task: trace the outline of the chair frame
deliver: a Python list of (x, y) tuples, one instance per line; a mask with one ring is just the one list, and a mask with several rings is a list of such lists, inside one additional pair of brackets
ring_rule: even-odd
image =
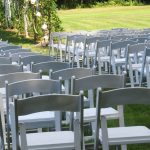
[[(108, 133), (107, 128), (107, 124), (106, 117), (101, 115), (100, 114), (100, 112), (101, 108), (110, 107), (118, 105), (135, 104), (150, 104), (149, 98), (150, 96), (150, 89), (146, 88), (134, 87), (130, 88), (123, 88), (102, 92), (100, 88), (98, 90), (98, 97), (96, 101), (97, 109), (96, 115), (97, 115), (96, 125), (95, 140), (94, 146), (94, 150), (97, 150), (98, 148), (99, 138), (99, 134), (100, 116), (101, 116), (101, 120), (102, 136), (103, 140), (102, 144), (103, 150), (109, 150)], [(124, 144), (142, 143), (144, 141), (140, 139), (137, 139), (137, 141), (123, 141), (118, 143), (114, 142), (114, 144), (112, 142), (112, 145)], [(120, 100), (121, 98), (121, 102)], [(145, 142), (147, 142), (146, 140)]]
[[(27, 98), (22, 100), (19, 100), (15, 98), (14, 103), (11, 103), (10, 106), (11, 111), (11, 115), (14, 121), (14, 126), (15, 128), (13, 133), (16, 140), (12, 141), (14, 142), (14, 146), (16, 149), (20, 149), (19, 143), (19, 139), (18, 122), (18, 116), (37, 112), (42, 111), (63, 111), (80, 112), (80, 116), (79, 120), (75, 121), (75, 128), (76, 131), (79, 130), (78, 132), (79, 133), (75, 135), (75, 139), (79, 141), (75, 143), (75, 145), (77, 150), (82, 150), (83, 148), (83, 126), (82, 128), (83, 120), (83, 108), (82, 110), (83, 102), (83, 98), (82, 94), (80, 95), (66, 95), (52, 94), (54, 95), (47, 94), (49, 95), (44, 95), (40, 96)], [(24, 144), (20, 143), (24, 146), (25, 143), (26, 146), (26, 142), (24, 142)], [(77, 124), (78, 126), (77, 128), (76, 126)], [(34, 106), (34, 107), (31, 106), (35, 105)], [(80, 119), (80, 124), (79, 122)]]

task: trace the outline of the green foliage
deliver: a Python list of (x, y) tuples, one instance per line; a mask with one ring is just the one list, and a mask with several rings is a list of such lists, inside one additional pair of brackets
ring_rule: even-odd
[(117, 5), (122, 6), (132, 6), (143, 5), (143, 3), (147, 3), (149, 1), (147, 0), (57, 0), (58, 7), (62, 9), (80, 8), (88, 8), (102, 6), (117, 6), (115, 5), (119, 6)]
[[(10, 10), (11, 8), (11, 19), (8, 23), (8, 27), (12, 29), (16, 29), (18, 30), (18, 34), (20, 34), (24, 33), (25, 29), (25, 21), (26, 23), (26, 37), (28, 31), (28, 35), (32, 37), (34, 36), (34, 40), (36, 41), (42, 37), (43, 36), (50, 33), (52, 31), (62, 31), (63, 29), (61, 26), (61, 22), (57, 14), (57, 11), (56, 0), (36, 0), (35, 3), (31, 3), (31, 0), (15, 0), (11, 1)], [(4, 14), (5, 11), (2, 5), (2, 0), (0, 0), (0, 24), (3, 24), (3, 26), (6, 26), (4, 20), (5, 17)], [(41, 28), (44, 23), (48, 26), (48, 29), (42, 30), (42, 28)], [(41, 14), (41, 16), (36, 14)]]
[(4, 14), (4, 8), (1, 0), (0, 1), (0, 27), (4, 27), (4, 21), (5, 23), (4, 17), (5, 19)]
[(115, 5), (126, 6), (133, 6), (142, 5), (142, 3), (137, 1), (138, 0), (108, 0), (108, 5), (115, 6)]
[(42, 20), (47, 22), (48, 26), (50, 31), (62, 31), (63, 29), (61, 26), (61, 22), (57, 14), (57, 11), (56, 0), (43, 0), (45, 1), (41, 1), (41, 10), (42, 10), (41, 12), (43, 17)]

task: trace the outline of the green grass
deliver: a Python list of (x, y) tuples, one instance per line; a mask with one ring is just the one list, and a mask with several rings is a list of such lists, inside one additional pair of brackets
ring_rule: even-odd
[(58, 11), (59, 16), (62, 21), (62, 25), (65, 31), (84, 30), (88, 30), (107, 29), (116, 28), (120, 27), (129, 28), (145, 28), (150, 27), (150, 6), (128, 6), (124, 7), (107, 7), (82, 9), (62, 10)]
[(41, 52), (45, 54), (48, 54), (48, 48), (46, 47), (42, 47), (40, 43), (39, 44), (35, 44), (34, 40), (31, 38), (25, 38), (23, 35), (19, 36), (17, 34), (14, 30), (9, 30), (5, 31), (1, 29), (0, 30), (0, 39), (2, 39), (4, 41), (9, 41), (7, 42), (12, 43), (16, 45), (22, 45), (23, 48), (29, 48), (33, 50), (31, 51), (40, 52)]

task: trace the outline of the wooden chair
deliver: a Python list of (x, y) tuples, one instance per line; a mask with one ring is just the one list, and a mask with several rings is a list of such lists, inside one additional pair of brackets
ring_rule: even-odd
[(23, 80), (32, 79), (39, 79), (40, 77), (40, 73), (28, 73), (20, 72), (16, 72), (14, 73), (10, 73), (1, 75), (0, 78), (0, 98), (1, 98), (0, 102), (0, 106), (1, 114), (2, 124), (4, 136), (3, 135), (4, 139), (4, 143), (7, 144), (6, 142), (5, 125), (6, 127), (5, 122), (5, 116), (7, 112), (6, 107), (6, 95), (5, 82), (8, 81), (6, 82), (11, 83)]
[(140, 84), (140, 75), (138, 74), (141, 74), (142, 68), (142, 63), (144, 56), (144, 49), (145, 51), (146, 47), (150, 47), (150, 44), (146, 43), (138, 43), (140, 44), (128, 45), (126, 59), (126, 67), (125, 67), (126, 69), (125, 70), (129, 72), (130, 81), (131, 87), (133, 87)]
[[(8, 140), (9, 140), (10, 134), (10, 126), (9, 126), (11, 123), (9, 119), (10, 112), (9, 105), (10, 102), (13, 101), (13, 97), (16, 95), (21, 98), (23, 98), (27, 96), (31, 97), (35, 95), (39, 95), (53, 93), (61, 93), (61, 85), (59, 80), (51, 80), (33, 79), (27, 79), (29, 80), (24, 80), (16, 82), (10, 83), (6, 82), (6, 101), (7, 119), (7, 136)], [(42, 126), (45, 127), (49, 127), (53, 126), (54, 118), (55, 117), (54, 112), (50, 112), (46, 111), (44, 112), (40, 112), (37, 114), (32, 114), (24, 116), (21, 116), (18, 121), (18, 122), (22, 124), (22, 123), (25, 124), (25, 125), (27, 129), (38, 128)], [(60, 115), (61, 114), (57, 113), (57, 123), (56, 130), (60, 130)], [(50, 123), (51, 121), (51, 125)], [(9, 145), (9, 141), (8, 142)]]
[[(43, 62), (35, 64), (33, 64), (35, 63), (31, 64), (31, 71), (34, 72), (39, 72), (41, 70), (43, 72), (45, 72), (49, 74), (50, 71), (52, 71), (50, 70), (55, 71), (63, 69), (70, 68), (70, 64), (65, 62), (59, 62), (53, 61), (49, 61), (47, 62)], [(43, 80), (44, 79), (50, 78), (47, 76), (42, 76)]]
[(42, 53), (28, 52), (19, 52), (17, 53), (12, 53), (10, 56), (13, 62), (17, 62), (19, 65), (20, 57), (25, 57), (33, 55), (39, 55)]
[(12, 61), (10, 57), (0, 57), (0, 64), (12, 64)]
[[(87, 66), (89, 69), (92, 65), (90, 63), (91, 58), (93, 60), (94, 56), (95, 58), (96, 48), (96, 42), (99, 41), (107, 40), (109, 38), (106, 36), (101, 37), (103, 36), (97, 36), (99, 37), (93, 36), (94, 37), (90, 36), (88, 37), (86, 37), (84, 44), (84, 48), (83, 57), (82, 55), (83, 59), (82, 66)], [(95, 61), (91, 61), (93, 62)]]
[(22, 46), (10, 45), (5, 45), (7, 46), (0, 47), (0, 50), (3, 51), (13, 49), (17, 49), (18, 47), (18, 49), (22, 48)]
[[(102, 74), (103, 73), (102, 71), (104, 70), (105, 73), (109, 73), (110, 71), (109, 72), (110, 66), (110, 44), (117, 41), (112, 40), (103, 40), (101, 41), (97, 41), (96, 44), (96, 49), (95, 47), (96, 51), (95, 54), (94, 66), (92, 67), (97, 68), (98, 68), (98, 74)], [(104, 69), (102, 69), (103, 67)]]
[(110, 44), (110, 61), (112, 66), (112, 70), (113, 74), (122, 74), (122, 73), (124, 70), (126, 62), (127, 48), (128, 45), (133, 45), (138, 43), (136, 41), (126, 40), (122, 40), (124, 41), (115, 42)]
[[(76, 79), (88, 76), (94, 75), (94, 70), (90, 68), (66, 68), (68, 69), (64, 69), (56, 71), (53, 72), (53, 70), (50, 74), (50, 78), (54, 80), (58, 80), (60, 78), (62, 82), (63, 80), (62, 88), (62, 92), (64, 92), (66, 94), (70, 94), (71, 92), (71, 80), (72, 76), (75, 76)], [(88, 100), (84, 98), (84, 101), (85, 105), (88, 105)]]
[(29, 49), (25, 49), (22, 48), (18, 49), (12, 49), (4, 51), (2, 54), (7, 57), (11, 56), (13, 53), (26, 52), (31, 52), (31, 50)]
[[(82, 96), (74, 95), (58, 95), (54, 94), (52, 95), (45, 95), (28, 98), (27, 98), (20, 100), (14, 99), (14, 103), (10, 103), (11, 115), (12, 125), (13, 135), (12, 133), (13, 150), (20, 149), (24, 150), (27, 149), (46, 149), (50, 150), (59, 149), (69, 149), (82, 150), (83, 148), (83, 130), (82, 126), (83, 120), (83, 112), (82, 110), (83, 100)], [(26, 134), (25, 127), (24, 123), (20, 124), (18, 124), (18, 117), (20, 116), (38, 112), (40, 112), (41, 111), (63, 111), (78, 112), (78, 117), (74, 122), (74, 132), (72, 131), (47, 132), (37, 133), (32, 133)], [(19, 140), (19, 128), (17, 128), (20, 127), (20, 131), (21, 137)]]
[(23, 66), (21, 65), (5, 64), (1, 64), (3, 65), (0, 65), (0, 73), (1, 75), (4, 74), (12, 73), (17, 72), (22, 72), (23, 70)]
[[(92, 130), (93, 136), (95, 133), (95, 124), (97, 116), (96, 113), (96, 109), (94, 103), (94, 90), (99, 88), (106, 89), (123, 88), (125, 84), (125, 79), (124, 75), (93, 75), (95, 76), (90, 76), (77, 79), (76, 80), (73, 76), (72, 81), (71, 93), (74, 94), (78, 93), (80, 90), (87, 91), (88, 91), (88, 95), (87, 97), (89, 101), (89, 108), (85, 108), (84, 111), (84, 122), (92, 123)], [(101, 114), (107, 117), (107, 120), (118, 119), (119, 119), (119, 124), (120, 126), (124, 126), (124, 117), (123, 108), (120, 104), (120, 106), (118, 106), (118, 110), (113, 109), (115, 108), (109, 107), (101, 110)], [(123, 147), (125, 147), (124, 145)], [(121, 99), (120, 100), (121, 102)]]
[(43, 62), (52, 61), (54, 61), (54, 57), (43, 55), (32, 55), (28, 56), (23, 56), (21, 57), (20, 55), (19, 60), (19, 64), (21, 64), (22, 62), (24, 69), (24, 71), (31, 71), (31, 64), (35, 64)]
[[(150, 141), (150, 131), (147, 127), (143, 126), (131, 126), (119, 127), (107, 128), (107, 124), (106, 117), (99, 112), (101, 112), (101, 108), (110, 107), (118, 105), (141, 104), (146, 104), (146, 105), (150, 104), (150, 99), (149, 101), (150, 93), (150, 89), (146, 88), (121, 88), (123, 89), (119, 89), (103, 92), (102, 93), (100, 88), (98, 91), (98, 95), (97, 104), (97, 109), (96, 113), (97, 117), (96, 124), (95, 141), (95, 145), (94, 150), (98, 150), (99, 141), (102, 145), (102, 149), (105, 150), (109, 150), (109, 145), (115, 145), (130, 144), (145, 143), (149, 143)], [(101, 129), (99, 129), (100, 125), (101, 123)], [(101, 117), (101, 122), (100, 119), (100, 115)]]

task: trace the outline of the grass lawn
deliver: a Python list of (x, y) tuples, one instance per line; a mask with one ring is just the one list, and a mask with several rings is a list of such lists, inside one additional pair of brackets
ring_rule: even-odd
[[(59, 16), (62, 21), (62, 25), (65, 31), (86, 30), (92, 31), (90, 30), (105, 29), (118, 28), (122, 27), (127, 28), (150, 28), (150, 6), (136, 6), (134, 7), (107, 7), (97, 8), (83, 9), (63, 10), (59, 10), (58, 12)], [(150, 107), (148, 106), (139, 106), (135, 105), (137, 106), (127, 106), (125, 110), (125, 116), (127, 117), (126, 122), (127, 125), (131, 125), (143, 123), (147, 126), (150, 127)], [(30, 48), (34, 51), (42, 51), (43, 53), (47, 53), (48, 48), (43, 48), (38, 45), (34, 44), (33, 40), (29, 39), (25, 39), (24, 37), (17, 37), (16, 33), (9, 31), (4, 31), (0, 29), (0, 39), (7, 40), (12, 43), (22, 45), (23, 47)], [(129, 150), (150, 150), (150, 144), (138, 144), (140, 145), (135, 145), (129, 146)], [(136, 114), (137, 117), (132, 117), (135, 116), (131, 114)], [(136, 119), (140, 117), (140, 121)], [(146, 115), (147, 110), (148, 111), (148, 115)]]
[(82, 9), (62, 10), (58, 11), (61, 21), (62, 19), (62, 24), (65, 31), (82, 30), (88, 30), (107, 29), (116, 28), (120, 27), (129, 28), (149, 28), (150, 26), (150, 6), (135, 6), (131, 7), (125, 6), (127, 7), (107, 7)]

